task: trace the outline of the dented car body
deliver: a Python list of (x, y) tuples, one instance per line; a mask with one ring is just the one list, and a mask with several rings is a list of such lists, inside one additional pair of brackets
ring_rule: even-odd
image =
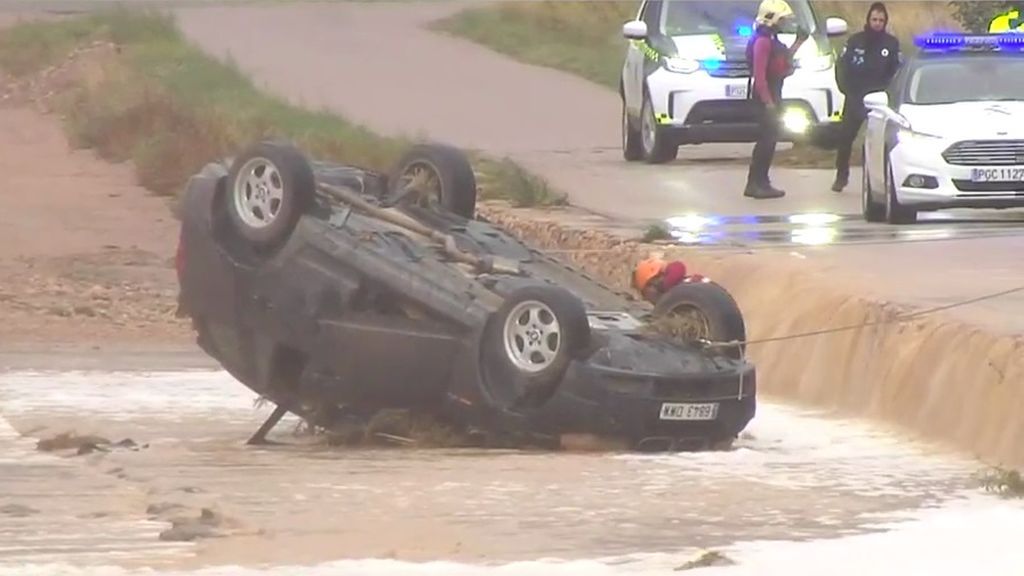
[[(741, 354), (668, 338), (650, 328), (651, 306), (609, 289), (590, 277), (530, 247), (498, 227), (475, 216), (476, 184), (468, 162), (457, 149), (429, 144), (412, 149), (390, 175), (345, 165), (309, 161), (295, 147), (262, 141), (233, 159), (210, 163), (190, 180), (181, 203), (182, 224), (177, 263), (180, 286), (180, 313), (192, 318), (199, 346), (248, 388), (317, 425), (328, 427), (343, 411), (367, 415), (383, 409), (406, 408), (430, 413), (472, 429), (544, 440), (575, 432), (623, 439), (634, 449), (673, 450), (708, 448), (734, 439), (755, 415), (756, 369)], [(680, 301), (701, 304), (682, 292), (725, 291), (711, 283), (682, 287)]]

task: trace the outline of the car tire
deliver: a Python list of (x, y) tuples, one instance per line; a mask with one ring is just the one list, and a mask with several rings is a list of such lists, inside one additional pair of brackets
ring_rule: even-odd
[(580, 356), (589, 346), (591, 335), (586, 309), (582, 301), (566, 289), (550, 285), (531, 285), (514, 290), (508, 295), (502, 305), (491, 317), (486, 326), (482, 342), (483, 364), (487, 374), (485, 385), (492, 400), (502, 407), (514, 410), (538, 406), (551, 397), (561, 382), (572, 359)]
[(640, 130), (633, 127), (633, 123), (629, 117), (624, 96), (622, 102), (622, 124), (621, 128), (622, 136), (622, 144), (623, 156), (626, 161), (633, 162), (642, 160), (644, 157)]
[(225, 202), (230, 221), (239, 234), (258, 250), (271, 249), (285, 242), (291, 233), (300, 217), (311, 205), (315, 197), (315, 177), (310, 162), (298, 148), (288, 143), (262, 141), (251, 145), (234, 159), (228, 175)]
[(645, 90), (641, 116), (641, 126), (640, 131), (641, 149), (643, 160), (650, 164), (662, 164), (676, 159), (678, 152), (678, 146), (670, 143), (663, 128), (658, 125), (654, 112), (649, 92)]
[(682, 283), (674, 287), (660, 297), (654, 306), (653, 317), (659, 319), (675, 315), (684, 315), (699, 325), (690, 324), (691, 336), (714, 342), (724, 342), (739, 341), (740, 345), (721, 348), (724, 355), (737, 359), (743, 358), (746, 348), (744, 343), (746, 339), (745, 322), (740, 308), (729, 292), (723, 286), (711, 281)]
[(445, 209), (466, 219), (474, 219), (477, 197), (477, 186), (474, 171), (466, 155), (461, 149), (447, 145), (435, 143), (415, 145), (403, 154), (394, 166), (388, 179), (390, 195), (400, 194), (400, 188), (412, 179), (418, 177), (427, 178), (427, 186), (434, 195), (433, 200), (437, 202)]
[(915, 222), (917, 218), (917, 212), (900, 205), (896, 194), (895, 187), (894, 176), (891, 163), (887, 159), (885, 169), (886, 200), (885, 209), (885, 221), (891, 224), (906, 224)]
[[(864, 217), (867, 222), (881, 222), (885, 221), (885, 205), (877, 202), (873, 199), (870, 183), (870, 175), (868, 169), (868, 162), (865, 160), (862, 170), (862, 212)], [(866, 160), (866, 155), (863, 156)]]

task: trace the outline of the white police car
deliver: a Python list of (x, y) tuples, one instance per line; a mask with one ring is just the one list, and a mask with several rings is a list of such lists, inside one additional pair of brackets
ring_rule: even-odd
[[(747, 99), (749, 69), (745, 51), (754, 29), (759, 0), (643, 0), (636, 19), (623, 25), (623, 35), (631, 41), (625, 58), (621, 80), (623, 151), (625, 159), (659, 163), (675, 159), (679, 145), (709, 142), (756, 142), (758, 127), (755, 104)], [(811, 35), (796, 55), (797, 70), (784, 84), (784, 124), (787, 129), (780, 137), (781, 142), (799, 140), (811, 126), (827, 120), (842, 110), (843, 96), (836, 85), (833, 52), (827, 37), (846, 34), (847, 22), (840, 18), (827, 18), (824, 32), (808, 0), (789, 0), (797, 25), (802, 25)], [(780, 40), (790, 46), (795, 40), (795, 34), (779, 34)]]
[(919, 212), (951, 208), (1005, 208), (1024, 207), (1024, 33), (970, 35), (942, 33), (916, 39), (921, 52), (907, 61), (886, 91), (868, 94), (864, 101), (869, 110), (864, 147), (862, 206), (865, 220), (895, 223), (913, 222)]

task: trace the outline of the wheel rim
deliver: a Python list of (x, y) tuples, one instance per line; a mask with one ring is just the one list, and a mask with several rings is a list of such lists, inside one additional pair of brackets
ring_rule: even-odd
[(645, 152), (650, 153), (654, 147), (656, 129), (655, 124), (653, 110), (648, 100), (646, 100), (644, 106), (644, 111), (642, 115), (642, 139)]
[(526, 301), (519, 304), (508, 314), (504, 327), (504, 344), (509, 359), (517, 369), (532, 373), (544, 370), (554, 362), (561, 348), (562, 343), (560, 325), (553, 311), (544, 303), (537, 301)]
[(271, 225), (278, 218), (283, 202), (284, 190), (282, 178), (276, 166), (270, 161), (264, 158), (253, 158), (243, 165), (236, 180), (234, 190), (234, 200), (237, 213), (243, 222), (250, 227), (260, 229)]
[(442, 184), (438, 169), (431, 163), (424, 161), (416, 161), (407, 165), (399, 176), (399, 184), (400, 188), (412, 187), (414, 191), (419, 192), (421, 204), (428, 204), (432, 202), (441, 203)]
[(688, 341), (711, 340), (711, 322), (705, 313), (694, 305), (681, 305), (672, 309), (667, 316), (668, 326), (672, 336)]

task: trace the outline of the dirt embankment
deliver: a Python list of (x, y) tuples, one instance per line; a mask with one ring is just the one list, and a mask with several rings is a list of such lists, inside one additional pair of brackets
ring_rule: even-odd
[(750, 341), (779, 338), (837, 327), (876, 325), (812, 336), (749, 345), (748, 353), (758, 366), (759, 391), (778, 398), (834, 409), (843, 414), (879, 419), (904, 432), (941, 442), (993, 464), (1013, 466), (1024, 464), (1024, 449), (1017, 440), (1024, 434), (1024, 388), (1020, 384), (1024, 375), (1024, 345), (1018, 337), (996, 335), (945, 314), (927, 315), (907, 322), (890, 322), (900, 315), (913, 311), (857, 295), (870, 293), (848, 272), (825, 270), (784, 254), (711, 254), (694, 250), (643, 244), (595, 231), (591, 220), (579, 228), (566, 223), (571, 212), (514, 210), (496, 204), (482, 207), (483, 215), (541, 249), (563, 251), (561, 256), (618, 289), (626, 290), (629, 273), (637, 259), (655, 250), (684, 260), (693, 269), (718, 281), (733, 293), (747, 320)]
[(110, 345), (188, 345), (192, 340), (186, 323), (174, 317), (177, 292), (173, 266), (178, 226), (167, 201), (137, 185), (132, 165), (106, 163), (89, 150), (76, 150), (69, 146), (58, 116), (51, 114), (51, 103), (73, 79), (88, 77), (111, 47), (101, 45), (77, 54), (66, 64), (19, 83), (4, 77), (0, 112), (0, 168), (7, 183), (0, 195), (0, 338), (6, 352), (22, 348), (99, 347)]

